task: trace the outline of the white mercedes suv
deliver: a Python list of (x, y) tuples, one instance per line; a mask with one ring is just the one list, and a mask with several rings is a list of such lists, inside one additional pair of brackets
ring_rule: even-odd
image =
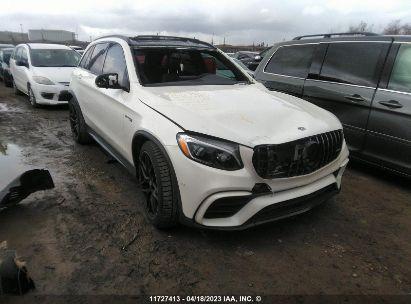
[(301, 213), (324, 201), (339, 191), (343, 172), (348, 162), (348, 152), (339, 120), (329, 112), (295, 97), (281, 93), (268, 91), (263, 85), (256, 82), (230, 58), (210, 44), (193, 39), (163, 36), (138, 36), (134, 37), (110, 36), (93, 41), (88, 47), (79, 65), (73, 72), (69, 90), (60, 94), (60, 99), (69, 101), (71, 127), (75, 141), (86, 145), (92, 138), (97, 142), (138, 178), (146, 198), (144, 206), (147, 218), (155, 227), (164, 228), (180, 223), (218, 229), (240, 229)]
[(40, 104), (52, 105), (66, 103), (68, 101), (59, 101), (58, 97), (61, 91), (67, 89), (73, 69), (78, 65), (81, 55), (69, 47), (64, 45), (37, 43), (17, 44), (10, 59), (10, 72), (12, 76), (14, 91), (17, 94), (23, 93), (29, 95), (29, 100), (32, 106), (36, 107)]

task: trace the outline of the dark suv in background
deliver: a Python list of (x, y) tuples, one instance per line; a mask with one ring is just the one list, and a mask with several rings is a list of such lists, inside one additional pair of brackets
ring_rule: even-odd
[(255, 78), (271, 90), (280, 91), (300, 97), (332, 112), (341, 120), (352, 157), (356, 158), (411, 176), (411, 36), (384, 36), (371, 33), (340, 33), (303, 36), (297, 37), (292, 40), (274, 45), (261, 62), (255, 73)]

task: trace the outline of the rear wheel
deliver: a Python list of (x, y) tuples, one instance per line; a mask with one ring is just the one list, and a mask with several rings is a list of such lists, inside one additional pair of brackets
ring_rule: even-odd
[(170, 228), (178, 224), (178, 208), (176, 188), (173, 184), (172, 172), (169, 164), (165, 156), (159, 147), (154, 143), (150, 141), (146, 141), (143, 145), (139, 155), (138, 172), (140, 184), (145, 195), (146, 201), (144, 206), (146, 215), (149, 221), (156, 227), (160, 229)]
[(87, 127), (85, 122), (80, 108), (77, 102), (72, 98), (68, 103), (69, 107), (69, 117), (70, 125), (73, 137), (75, 141), (81, 144), (87, 144), (91, 142), (92, 141), (90, 136), (87, 131)]
[(12, 81), (11, 81), (5, 77), (4, 80), (4, 85), (7, 87), (12, 87), (13, 85)]
[(13, 90), (15, 95), (22, 95), (22, 93), (17, 87), (13, 79)]

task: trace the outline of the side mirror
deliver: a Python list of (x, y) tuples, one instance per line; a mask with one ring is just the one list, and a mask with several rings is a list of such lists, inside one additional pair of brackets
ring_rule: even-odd
[(16, 65), (19, 66), (26, 66), (24, 67), (29, 68), (28, 62), (26, 61), (18, 60), (17, 62), (16, 60)]
[(119, 85), (118, 78), (118, 74), (116, 73), (109, 73), (107, 74), (103, 74), (96, 77), (95, 82), (96, 86), (100, 88), (111, 89), (121, 89), (123, 88)]

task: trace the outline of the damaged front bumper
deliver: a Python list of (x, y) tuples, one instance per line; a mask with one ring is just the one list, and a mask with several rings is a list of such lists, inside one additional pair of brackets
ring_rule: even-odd
[[(252, 226), (302, 213), (311, 209), (339, 192), (341, 187), (341, 179), (348, 162), (348, 150), (344, 142), (342, 150), (338, 157), (329, 164), (310, 174), (288, 178), (266, 179), (261, 178), (256, 172), (251, 161), (253, 150), (246, 147), (241, 147), (241, 154), (244, 164), (244, 168), (236, 171), (226, 171), (204, 166), (192, 161), (188, 161), (177, 147), (169, 146), (167, 148), (176, 173), (180, 192), (183, 222), (191, 225), (216, 229), (242, 229)], [(266, 185), (260, 189), (256, 192), (256, 185)]]

